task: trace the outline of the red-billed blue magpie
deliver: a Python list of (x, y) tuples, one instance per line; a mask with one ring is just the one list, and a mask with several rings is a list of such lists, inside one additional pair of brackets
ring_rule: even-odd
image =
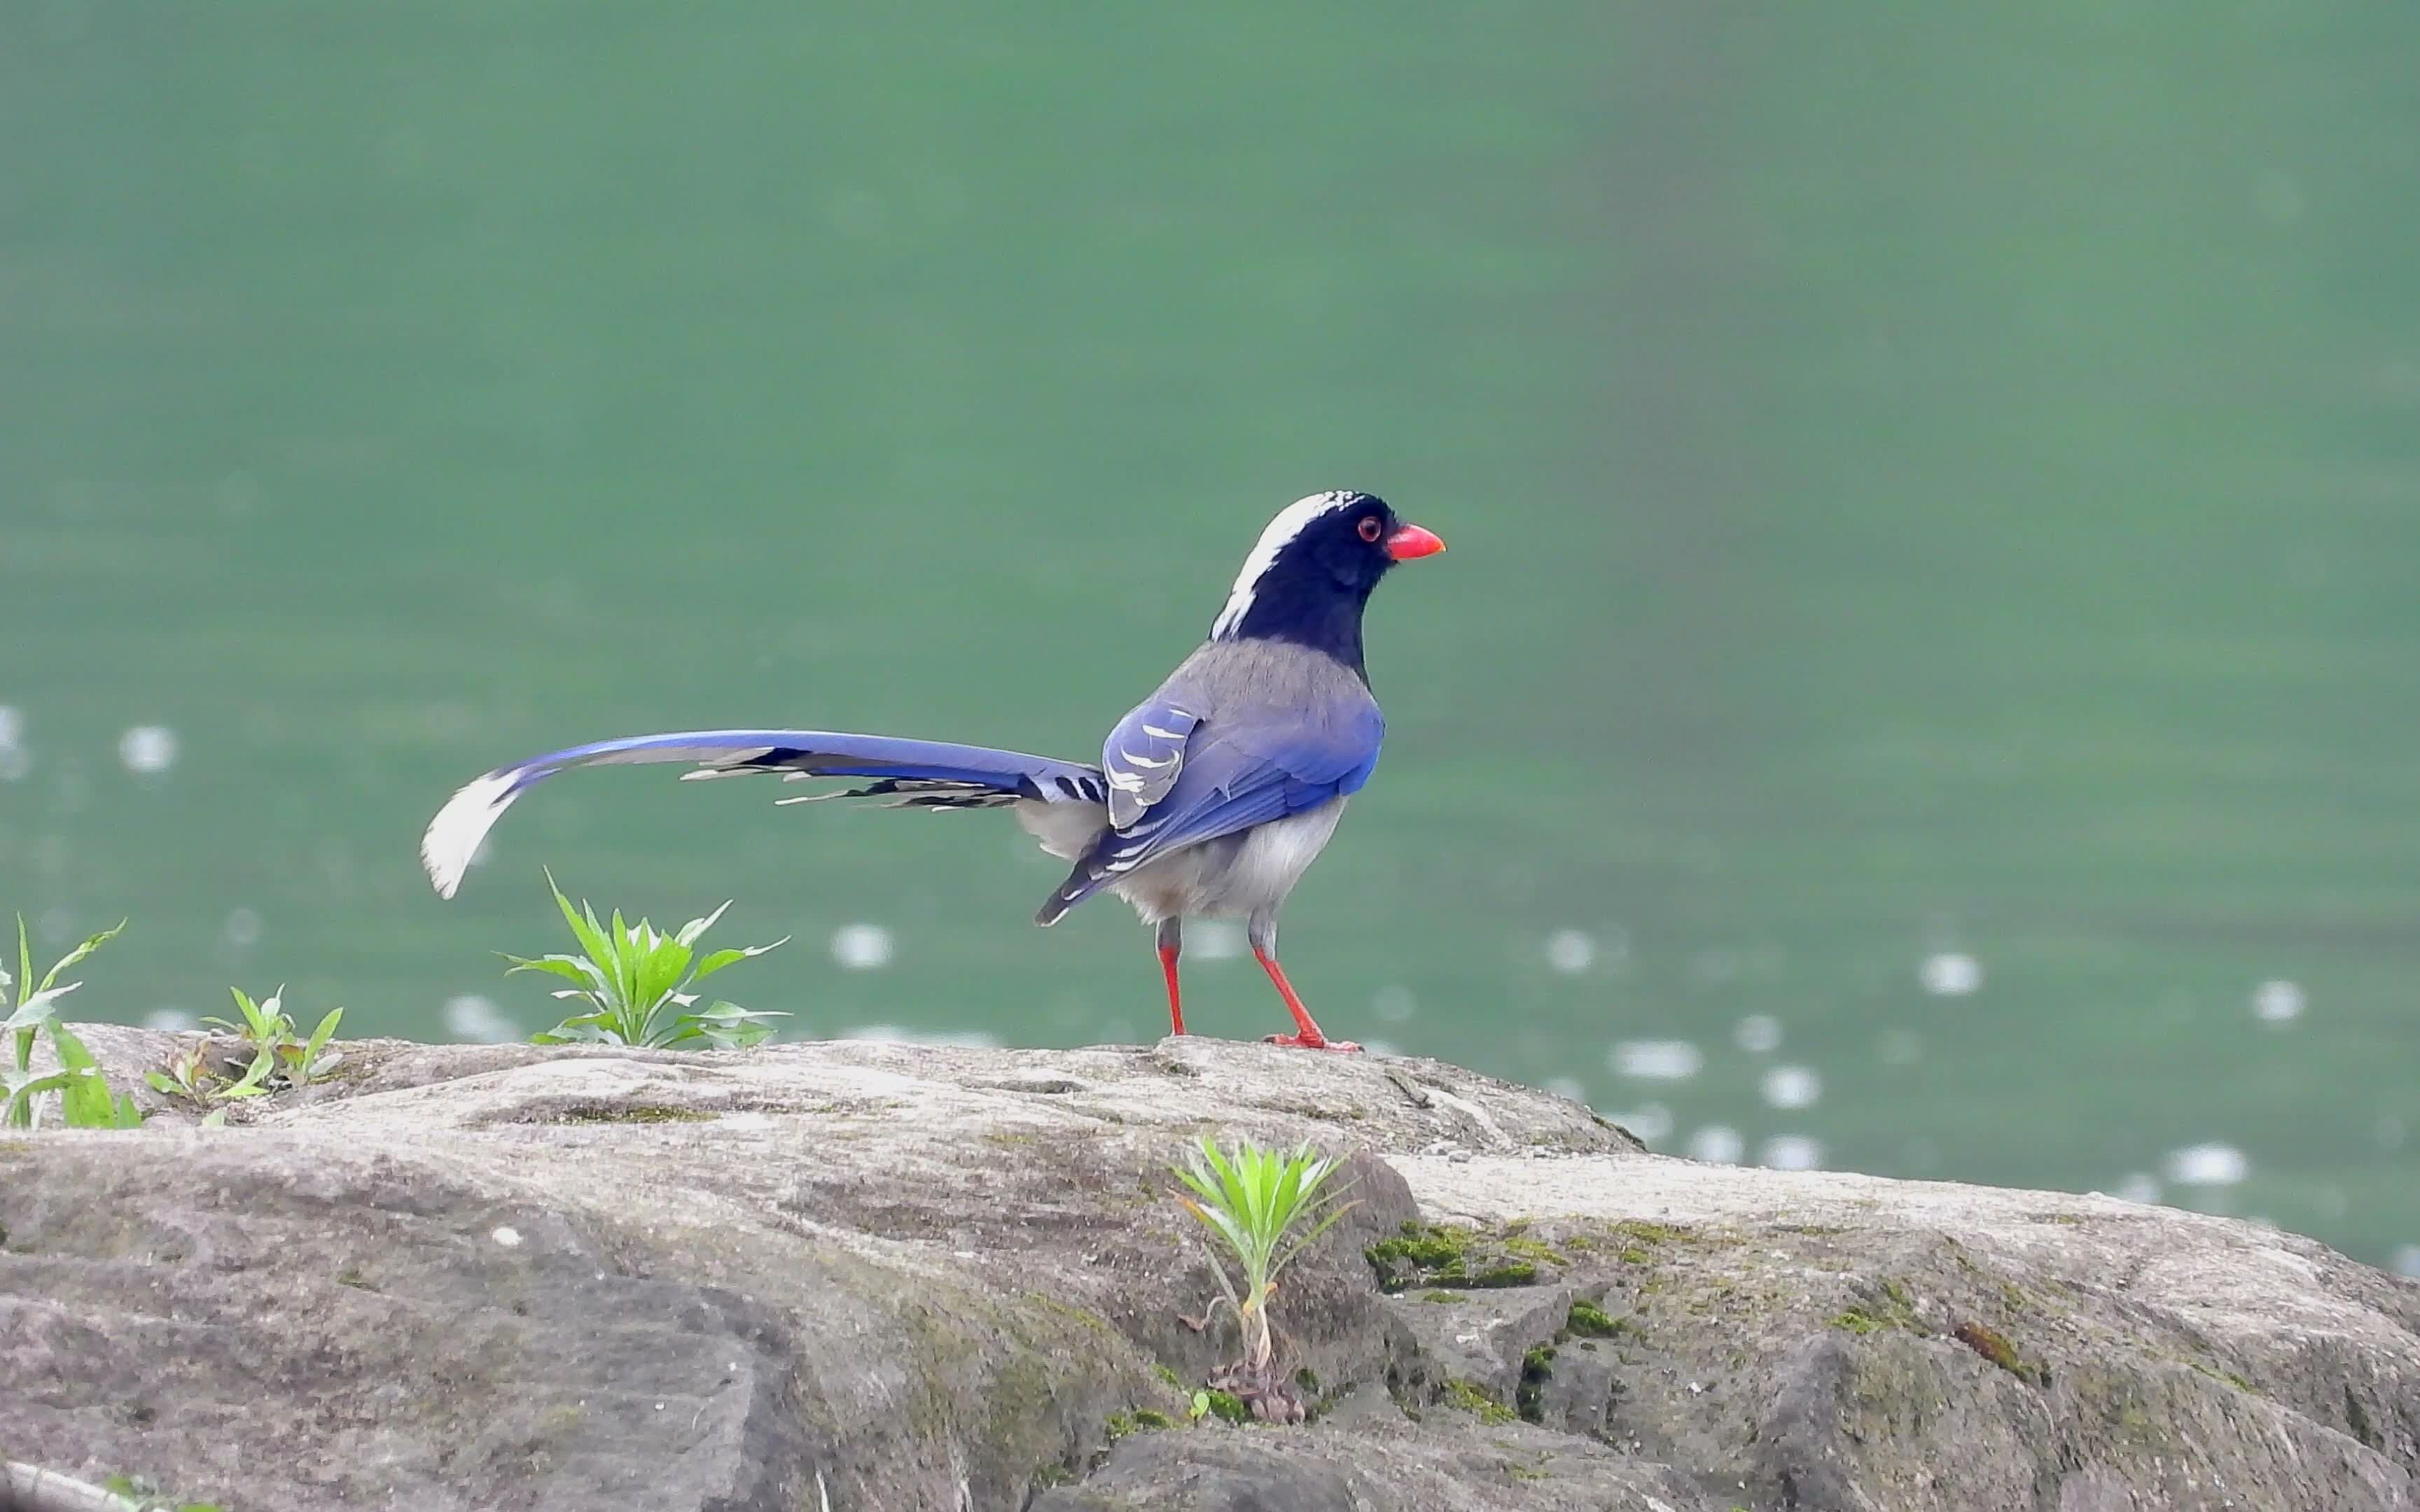
[(1074, 866), (1035, 917), (1046, 927), (1103, 887), (1123, 896), (1156, 931), (1173, 1033), (1185, 1033), (1177, 970), (1186, 917), (1245, 918), (1251, 948), (1291, 1012), (1298, 1032), (1269, 1042), (1315, 1049), (1357, 1049), (1324, 1037), (1276, 960), (1277, 917), (1284, 899), (1331, 837), (1348, 797), (1367, 782), (1379, 758), (1385, 724), (1369, 685), (1361, 635), (1364, 605), (1394, 563), (1442, 551), (1445, 543), (1369, 493), (1338, 490), (1300, 500), (1272, 518), (1248, 557), (1205, 641), (1109, 733), (1098, 766), (974, 746), (867, 734), (783, 730), (689, 732), (625, 738), (572, 748), (498, 768), (461, 788), (438, 812), (424, 836), (421, 857), (441, 897), (454, 896), (482, 839), (511, 804), (535, 783), (573, 767), (694, 761), (689, 779), (762, 773), (869, 780), (819, 797), (889, 799), (888, 807), (943, 809), (1009, 808), (1047, 851)]

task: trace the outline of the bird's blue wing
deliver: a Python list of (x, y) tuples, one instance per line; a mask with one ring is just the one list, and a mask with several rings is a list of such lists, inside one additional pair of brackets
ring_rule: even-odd
[(830, 796), (890, 796), (898, 807), (997, 807), (1020, 801), (1104, 804), (1109, 796), (1104, 774), (1094, 765), (956, 743), (831, 732), (776, 730), (732, 730), (664, 733), (600, 742), (556, 751), (494, 769), (458, 791), (432, 820), (421, 845), (424, 863), (441, 896), (453, 896), (480, 841), (509, 806), (532, 786), (564, 771), (597, 765), (690, 762), (698, 765), (685, 779), (777, 772), (786, 777), (871, 778), (866, 785)]
[(1181, 775), (1189, 738), (1202, 717), (1186, 707), (1182, 700), (1162, 693), (1127, 713), (1105, 741), (1101, 764), (1109, 792), (1109, 815), (1111, 827), (1124, 830), (1140, 819), (1146, 810), (1165, 798)]
[(1384, 722), (1373, 703), (1330, 724), (1201, 722), (1192, 730), (1168, 789), (1128, 824), (1105, 832), (1037, 917), (1047, 925), (1094, 891), (1159, 856), (1317, 807), (1363, 787), (1377, 763), (1384, 733)]

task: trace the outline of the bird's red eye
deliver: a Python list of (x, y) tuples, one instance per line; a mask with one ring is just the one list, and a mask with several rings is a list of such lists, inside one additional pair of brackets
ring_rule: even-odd
[(1383, 529), (1381, 522), (1376, 517), (1363, 517), (1358, 523), (1357, 533), (1364, 542), (1374, 543), (1380, 539)]

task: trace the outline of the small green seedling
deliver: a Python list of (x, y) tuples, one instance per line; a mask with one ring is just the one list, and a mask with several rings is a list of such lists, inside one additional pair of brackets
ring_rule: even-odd
[(1201, 1222), (1216, 1243), (1207, 1243), (1221, 1302), (1236, 1315), (1245, 1353), (1241, 1365), (1251, 1379), (1267, 1376), (1275, 1352), (1267, 1308), (1280, 1273), (1305, 1248), (1340, 1219), (1351, 1205), (1335, 1201), (1342, 1193), (1326, 1190), (1339, 1163), (1304, 1147), (1289, 1154), (1271, 1151), (1245, 1139), (1225, 1153), (1206, 1136), (1186, 1165), (1173, 1172), (1193, 1194), (1177, 1200)]
[(276, 1065), (276, 1056), (266, 1050), (256, 1054), (240, 1077), (229, 1078), (212, 1067), (207, 1042), (195, 1041), (176, 1053), (164, 1067), (146, 1072), (146, 1082), (163, 1096), (178, 1097), (207, 1106), (265, 1095), (271, 1090), (265, 1083)]
[[(6, 1041), (7, 1061), (0, 1065), (0, 1126), (35, 1128), (41, 1109), (57, 1094), (63, 1122), (71, 1127), (132, 1127), (141, 1120), (130, 1099), (113, 1094), (88, 1050), (55, 1017), (58, 1002), (82, 983), (58, 981), (59, 975), (80, 963), (124, 930), (125, 922), (86, 938), (36, 980), (23, 917), (18, 916), (17, 970), (13, 976), (0, 964), (0, 1009), (9, 1010), (0, 1024), (0, 1041)], [(31, 1068), (36, 1036), (47, 1026), (61, 1069), (38, 1076)], [(11, 1005), (9, 991), (19, 995)]]
[(202, 1022), (228, 1030), (241, 1042), (271, 1057), (272, 1069), (279, 1072), (284, 1086), (302, 1086), (320, 1078), (341, 1062), (341, 1053), (328, 1054), (324, 1049), (340, 1023), (344, 1010), (340, 1007), (326, 1013), (307, 1038), (301, 1036), (297, 1023), (282, 1011), (283, 985), (275, 993), (257, 1003), (239, 988), (229, 988), (243, 1021), (240, 1023), (215, 1017), (206, 1018)]
[(697, 1010), (695, 985), (725, 967), (779, 948), (787, 938), (765, 946), (721, 949), (699, 955), (696, 943), (731, 905), (728, 902), (706, 917), (690, 920), (671, 936), (659, 933), (644, 918), (629, 925), (618, 910), (601, 924), (584, 900), (576, 910), (548, 872), (548, 886), (583, 953), (525, 958), (508, 955), (509, 972), (536, 971), (558, 976), (575, 984), (551, 995), (586, 1004), (588, 1009), (533, 1037), (540, 1044), (588, 1042), (669, 1048), (747, 1048), (770, 1036), (773, 1020), (788, 1014), (747, 1010), (723, 1000)]
[(275, 993), (256, 1001), (240, 988), (229, 988), (241, 1020), (209, 1017), (203, 1023), (227, 1031), (253, 1053), (241, 1075), (230, 1078), (212, 1067), (208, 1044), (194, 1041), (177, 1052), (163, 1067), (146, 1072), (146, 1081), (158, 1092), (218, 1110), (211, 1118), (223, 1122), (224, 1104), (302, 1086), (322, 1078), (341, 1061), (343, 1055), (325, 1050), (341, 1021), (343, 1008), (330, 1010), (306, 1039), (299, 1035), (297, 1024), (282, 1010), (283, 986)]
[[(272, 1075), (280, 1088), (301, 1087), (320, 1078), (341, 1061), (341, 1054), (327, 1054), (324, 1049), (340, 1023), (344, 1010), (340, 1006), (324, 1015), (307, 1039), (299, 1034), (297, 1023), (282, 1010), (284, 986), (258, 1002), (239, 988), (229, 988), (241, 1017), (240, 1023), (214, 1017), (204, 1018), (203, 1023), (224, 1028), (255, 1052), (253, 1065), (236, 1086), (250, 1086), (257, 1091), (270, 1089), (266, 1084)], [(255, 1095), (230, 1090), (221, 1095)]]
[(114, 1092), (98, 1064), (85, 1045), (62, 1024), (54, 1020), (50, 1026), (54, 1049), (61, 1063), (60, 1108), (63, 1122), (70, 1128), (128, 1129), (140, 1127), (144, 1119), (129, 1093)]

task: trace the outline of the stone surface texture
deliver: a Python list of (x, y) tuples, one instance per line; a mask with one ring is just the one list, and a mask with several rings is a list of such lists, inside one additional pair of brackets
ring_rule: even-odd
[[(262, 1512), (330, 1508), (1136, 1512), (1595, 1512), (2256, 1509), (2349, 1512), (2420, 1507), (2420, 1288), (2288, 1233), (2104, 1198), (1718, 1166), (1654, 1156), (1578, 1104), (1444, 1065), (1187, 1039), (1146, 1047), (1022, 1052), (837, 1041), (721, 1055), (354, 1041), (332, 1082), (249, 1107), (223, 1130), (166, 1104), (142, 1131), (0, 1134), (0, 1457), (85, 1478), (141, 1473), (179, 1495)], [(1314, 1417), (1301, 1427), (1188, 1420), (1193, 1389), (1236, 1352), (1232, 1323), (1192, 1327), (1217, 1291), (1168, 1169), (1201, 1135), (1315, 1145), (1347, 1158), (1354, 1206), (1284, 1279), (1272, 1312)], [(86, 1038), (123, 1086), (167, 1058), (175, 1036), (91, 1026)]]

